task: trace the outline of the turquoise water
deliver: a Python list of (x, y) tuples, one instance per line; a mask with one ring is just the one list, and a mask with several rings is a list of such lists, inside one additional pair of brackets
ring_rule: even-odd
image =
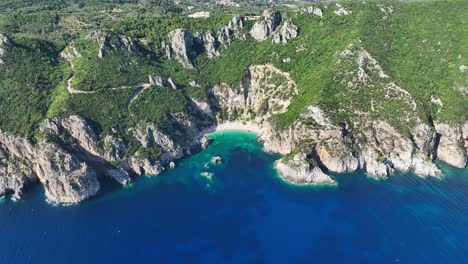
[[(424, 180), (410, 174), (397, 174), (383, 182), (368, 179), (363, 173), (333, 175), (340, 183), (338, 187), (295, 186), (279, 179), (273, 168), (273, 162), (280, 157), (262, 152), (254, 134), (230, 131), (211, 135), (216, 140), (207, 150), (180, 161), (175, 169), (157, 177), (141, 177), (129, 187), (121, 188), (111, 182), (103, 184), (105, 188), (99, 196), (78, 206), (60, 207), (46, 204), (40, 186), (29, 190), (25, 200), (17, 202), (0, 201), (0, 263), (448, 263), (468, 263), (468, 170), (459, 170), (442, 165), (447, 176), (445, 180), (430, 179)], [(214, 155), (220, 155), (224, 160), (224, 164), (206, 169), (202, 166)], [(212, 177), (201, 176), (202, 172), (214, 173)]]

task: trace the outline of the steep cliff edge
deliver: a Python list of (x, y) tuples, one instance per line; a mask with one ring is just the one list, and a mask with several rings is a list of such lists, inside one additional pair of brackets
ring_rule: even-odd
[(71, 36), (65, 36), (55, 43), (43, 39), (45, 34), (39, 34), (35, 41), (27, 34), (4, 27), (0, 39), (0, 189), (0, 195), (20, 200), (28, 184), (42, 184), (49, 202), (65, 204), (77, 203), (98, 193), (104, 176), (125, 186), (141, 175), (157, 175), (177, 165), (178, 159), (206, 147), (210, 140), (199, 137), (215, 129), (245, 129), (257, 132), (265, 150), (284, 154), (275, 167), (284, 179), (300, 184), (336, 184), (330, 174), (362, 170), (372, 177), (384, 180), (396, 171), (410, 171), (422, 177), (441, 177), (442, 173), (434, 161), (439, 160), (459, 168), (467, 166), (468, 130), (466, 104), (466, 51), (462, 37), (458, 28), (446, 31), (449, 25), (465, 25), (464, 14), (450, 3), (364, 3), (319, 4), (308, 7), (282, 11), (267, 10), (260, 14), (227, 12), (235, 16), (210, 14), (206, 19), (182, 17), (130, 17), (112, 27), (90, 26)]
[[(265, 150), (285, 154), (297, 152), (302, 153), (287, 161), (283, 160), (277, 163), (278, 171), (287, 179), (297, 182), (320, 183), (321, 181), (328, 182), (325, 178), (317, 176), (317, 182), (314, 181), (316, 175), (323, 173), (320, 167), (337, 173), (350, 172), (363, 168), (371, 177), (386, 178), (395, 170), (402, 171), (411, 171), (422, 177), (439, 177), (444, 175), (434, 162), (435, 158), (462, 169), (466, 166), (466, 125), (427, 124), (416, 118), (408, 134), (403, 134), (384, 120), (374, 120), (358, 114), (351, 126), (345, 123), (335, 125), (318, 105), (310, 105), (291, 126), (285, 129), (277, 129), (270, 121), (269, 116), (284, 112), (296, 91), (296, 86), (287, 73), (282, 72), (270, 65), (250, 66), (243, 80), (234, 88), (223, 84), (215, 87), (212, 91), (216, 102), (214, 104), (221, 110), (218, 114), (219, 122), (238, 120), (260, 126), (260, 138), (263, 142)], [(408, 109), (412, 109), (414, 103), (406, 92), (392, 89), (386, 93), (395, 92), (394, 98), (408, 105)], [(380, 72), (380, 78), (387, 78), (373, 59), (366, 52), (361, 52), (358, 61), (365, 57), (370, 61), (366, 74), (373, 70)], [(269, 93), (269, 82), (275, 74), (284, 77), (284, 82), (278, 81), (275, 86), (277, 93)], [(367, 78), (363, 71), (357, 70), (357, 78)], [(313, 162), (307, 162), (303, 155), (310, 157)], [(389, 85), (383, 85), (384, 89)]]
[[(260, 127), (259, 139), (263, 141), (265, 150), (287, 155), (276, 163), (277, 170), (284, 179), (301, 184), (337, 184), (326, 171), (341, 173), (364, 169), (370, 177), (387, 178), (394, 170), (411, 171), (423, 177), (439, 177), (443, 174), (433, 162), (435, 158), (462, 169), (467, 163), (468, 124), (461, 126), (442, 123), (426, 124), (419, 121), (406, 136), (385, 121), (360, 119), (352, 124), (334, 124), (326, 112), (316, 105), (309, 106), (291, 126), (285, 129), (277, 129), (271, 121), (271, 117), (285, 112), (294, 96), (298, 94), (297, 85), (288, 74), (270, 65), (252, 65), (246, 72), (242, 81), (235, 88), (222, 83), (209, 91), (211, 114), (216, 116), (217, 122), (213, 123), (206, 112), (194, 103), (190, 106), (196, 115), (173, 116), (169, 135), (154, 124), (142, 123), (127, 129), (128, 134), (115, 130), (111, 133), (99, 135), (87, 120), (78, 116), (56, 117), (45, 121), (41, 128), (43, 139), (34, 145), (27, 140), (4, 132), (0, 132), (0, 196), (9, 195), (16, 200), (22, 197), (25, 186), (38, 181), (44, 186), (47, 199), (53, 203), (70, 204), (77, 203), (97, 194), (100, 188), (99, 177), (106, 176), (126, 185), (132, 180), (130, 175), (159, 174), (169, 167), (170, 163), (201, 148), (206, 146), (206, 139), (198, 137), (209, 127), (235, 121)], [(198, 115), (205, 116), (206, 121), (202, 121)]]

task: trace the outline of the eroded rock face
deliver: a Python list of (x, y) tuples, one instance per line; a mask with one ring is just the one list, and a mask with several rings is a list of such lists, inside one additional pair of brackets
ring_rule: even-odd
[(73, 115), (67, 117), (56, 117), (50, 120), (47, 120), (42, 127), (42, 131), (54, 135), (58, 136), (63, 133), (66, 133), (70, 136), (77, 141), (77, 143), (87, 151), (92, 154), (98, 156), (102, 154), (98, 141), (98, 137), (95, 133), (93, 129), (86, 120), (79, 116)]
[(212, 92), (217, 101), (214, 105), (225, 110), (228, 119), (232, 119), (250, 121), (254, 118), (257, 123), (261, 123), (271, 115), (285, 112), (290, 103), (292, 96), (298, 94), (297, 86), (295, 82), (290, 78), (289, 74), (283, 72), (271, 65), (255, 65), (250, 67), (241, 83), (235, 89), (223, 84), (219, 86), (215, 86)]
[(238, 15), (232, 18), (228, 24), (228, 28), (234, 32), (234, 36), (238, 39), (243, 40), (245, 40), (246, 36), (245, 35), (242, 31), (244, 27), (244, 24), (245, 20), (244, 16)]
[(164, 171), (164, 167), (162, 166), (161, 162), (157, 161), (150, 161), (149, 159), (145, 158), (138, 157), (138, 155), (134, 156), (132, 156), (128, 161), (128, 165), (136, 174), (141, 175), (158, 175), (162, 172)]
[(319, 7), (310, 6), (305, 8), (304, 9), (303, 7), (302, 12), (315, 15), (321, 17), (323, 16), (323, 12), (322, 9), (318, 8)]
[(2, 58), (10, 48), (11, 43), (9, 39), (9, 38), (4, 35), (0, 33), (0, 64), (4, 64), (4, 60)]
[(209, 31), (211, 32), (208, 32), (203, 35), (204, 45), (208, 58), (212, 58), (216, 57), (220, 55), (218, 49), (220, 45), (213, 32)]
[(426, 124), (421, 123), (413, 128), (411, 132), (413, 136), (414, 143), (419, 150), (427, 156), (434, 160), (435, 156), (435, 151), (436, 145), (435, 147), (437, 135), (435, 130), (434, 127), (432, 127)]
[(340, 136), (334, 137), (322, 142), (317, 145), (316, 150), (318, 156), (323, 164), (330, 170), (339, 173), (356, 171), (359, 167), (359, 159), (352, 154), (352, 149), (346, 146), (347, 138)]
[(218, 40), (220, 44), (226, 46), (230, 46), (231, 42), (231, 33), (232, 35), (231, 29), (227, 26), (223, 26), (218, 33)]
[(298, 27), (291, 22), (287, 20), (281, 28), (280, 32), (278, 32), (274, 34), (272, 39), (272, 43), (276, 44), (280, 43), (287, 44), (289, 40), (294, 39), (298, 36)]
[[(98, 31), (92, 31), (84, 38), (87, 40), (94, 40), (98, 42), (99, 47), (97, 56), (100, 58), (104, 57), (108, 51), (115, 50), (126, 50), (130, 52), (135, 53), (139, 52), (139, 49), (136, 43), (130, 38), (126, 36), (113, 33), (109, 33)], [(72, 48), (64, 54), (71, 54), (75, 53)]]
[(23, 194), (23, 190), (26, 185), (37, 180), (37, 177), (33, 169), (31, 160), (38, 154), (36, 150), (29, 141), (0, 131), (0, 197), (2, 197), (8, 193), (10, 193), (13, 199), (20, 199)]
[(250, 35), (257, 41), (262, 41), (269, 37), (275, 30), (279, 25), (281, 22), (282, 18), (281, 13), (277, 12), (279, 11), (266, 10), (262, 13), (262, 16), (253, 26), (250, 32)]
[(302, 152), (295, 155), (292, 159), (288, 161), (280, 160), (275, 163), (275, 167), (283, 178), (289, 181), (299, 184), (309, 184), (322, 185), (324, 184), (335, 185), (336, 181), (326, 174), (318, 167), (312, 167), (306, 159), (307, 155)]
[(95, 171), (85, 163), (80, 161), (74, 156), (60, 148), (50, 143), (41, 143), (41, 153), (37, 158), (35, 167), (37, 175), (44, 187), (46, 196), (49, 202), (63, 204), (71, 204), (78, 203), (95, 195), (99, 191), (100, 187)]
[(17, 199), (21, 198), (23, 188), (28, 184), (38, 180), (43, 184), (48, 201), (53, 203), (70, 204), (80, 202), (96, 194), (99, 190), (100, 186), (94, 170), (75, 156), (54, 143), (43, 141), (34, 146), (27, 140), (7, 134), (9, 133), (0, 132), (0, 195), (4, 195), (8, 192), (12, 193), (12, 198)]
[(103, 146), (104, 144), (104, 155), (103, 155), (106, 160), (112, 161), (116, 161), (120, 160), (124, 158), (124, 152), (126, 151), (127, 147), (126, 143), (125, 142), (120, 136), (112, 134), (109, 134), (104, 137)]
[(161, 147), (161, 154), (159, 159), (164, 165), (175, 159), (179, 159), (184, 155), (182, 147), (173, 140), (167, 135), (163, 133), (153, 124), (150, 124), (145, 127), (144, 125), (140, 125), (135, 128), (133, 134), (135, 138), (139, 141), (143, 148), (150, 148), (156, 146)]
[(176, 59), (184, 68), (191, 69), (193, 68), (193, 66), (190, 59), (196, 55), (193, 49), (194, 45), (194, 39), (193, 35), (190, 31), (183, 29), (178, 28), (174, 30), (169, 33), (168, 37), (170, 42), (170, 46), (173, 53)]
[(242, 30), (244, 26), (244, 16), (235, 16), (229, 21), (228, 25), (223, 26), (220, 30), (216, 32), (210, 31), (200, 34), (200, 39), (205, 49), (208, 58), (212, 58), (220, 56), (220, 50), (219, 50), (221, 46), (227, 47), (231, 45), (232, 37), (234, 37), (241, 40), (245, 40), (245, 35)]
[(129, 174), (124, 170), (120, 168), (111, 168), (107, 170), (106, 169), (105, 173), (108, 177), (112, 178), (124, 186), (130, 184), (132, 180)]
[[(437, 149), (437, 158), (455, 167), (464, 168), (467, 164), (467, 150), (465, 146), (466, 142), (463, 133), (463, 128), (459, 126), (451, 126), (447, 124), (443, 123), (435, 123), (435, 128), (440, 137)], [(466, 127), (465, 132), (466, 134)]]
[[(410, 127), (409, 135), (403, 134), (386, 122), (382, 121), (373, 121), (365, 115), (357, 115), (353, 121), (353, 128), (346, 124), (336, 125), (329, 120), (326, 113), (317, 106), (309, 106), (289, 128), (278, 130), (265, 118), (273, 114), (269, 112), (275, 101), (270, 101), (274, 95), (266, 92), (272, 68), (266, 67), (251, 66), (243, 81), (238, 86), (230, 87), (225, 85), (215, 86), (212, 92), (215, 102), (211, 104), (221, 110), (222, 115), (218, 115), (218, 121), (229, 120), (241, 121), (258, 125), (261, 132), (259, 137), (263, 141), (265, 150), (286, 154), (295, 150), (306, 142), (314, 146), (314, 158), (330, 171), (339, 172), (349, 172), (361, 169), (365, 170), (368, 175), (378, 178), (385, 178), (395, 171), (411, 171), (422, 177), (439, 177), (444, 175), (434, 162), (439, 137), (436, 132), (440, 134), (440, 140), (439, 144), (440, 152), (439, 159), (453, 165), (460, 167), (466, 167), (466, 146), (468, 146), (468, 125), (460, 126), (438, 125), (434, 126), (422, 122), (413, 115), (415, 125)], [(370, 71), (378, 80), (385, 80), (389, 77), (384, 73), (377, 62), (365, 50), (356, 52), (349, 50), (343, 55), (346, 57), (355, 55), (357, 70), (348, 74), (358, 83), (368, 83), (370, 79), (367, 75)], [(406, 91), (392, 84), (383, 84), (386, 94), (395, 93), (395, 97), (406, 104), (409, 110), (414, 109), (415, 103), (412, 97)], [(289, 86), (275, 84), (276, 91), (287, 91)], [(283, 103), (275, 103), (288, 107), (288, 97), (280, 96)], [(282, 113), (281, 107), (273, 107), (278, 111), (273, 113)], [(356, 89), (353, 85), (348, 89)], [(262, 80), (257, 84), (255, 80)], [(250, 115), (253, 110), (256, 114)]]
[[(191, 149), (197, 149), (201, 145), (206, 146), (210, 141), (206, 139), (198, 140), (197, 135), (209, 125), (197, 115), (197, 120), (191, 120), (194, 118), (181, 113), (174, 116), (171, 124), (175, 127), (168, 129), (172, 132), (170, 137), (159, 130), (154, 124), (142, 125), (124, 130), (112, 129), (105, 134), (97, 135), (86, 119), (77, 116), (57, 117), (45, 121), (40, 129), (42, 138), (35, 146), (27, 140), (0, 131), (0, 197), (7, 195), (15, 199), (21, 199), (25, 185), (39, 181), (44, 187), (47, 199), (50, 203), (67, 204), (78, 203), (96, 194), (100, 188), (98, 175), (104, 175), (115, 180), (123, 185), (129, 184), (132, 180), (129, 173), (155, 175), (160, 173), (175, 160), (180, 158), (185, 154), (190, 154)], [(141, 146), (136, 153), (127, 153), (127, 146), (122, 133), (130, 133)]]
[(74, 42), (72, 42), (60, 53), (61, 57), (68, 61), (69, 61), (74, 58), (82, 56), (80, 52), (77, 49)]

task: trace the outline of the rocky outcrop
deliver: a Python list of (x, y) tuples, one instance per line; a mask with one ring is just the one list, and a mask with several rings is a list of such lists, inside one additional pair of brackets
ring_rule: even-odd
[(106, 176), (112, 178), (118, 182), (122, 185), (127, 185), (131, 183), (132, 181), (132, 180), (129, 174), (125, 170), (118, 168), (112, 168), (105, 171)]
[(281, 14), (277, 11), (267, 10), (265, 10), (262, 14), (261, 18), (254, 24), (250, 32), (250, 34), (255, 40), (259, 42), (263, 41), (271, 35), (279, 25), (281, 22), (282, 18)]
[(148, 77), (149, 81), (149, 85), (153, 86), (162, 87), (164, 88), (167, 87), (175, 89), (177, 89), (177, 87), (175, 83), (173, 82), (172, 78), (168, 78), (167, 80), (155, 75), (149, 75)]
[(347, 15), (351, 14), (353, 12), (350, 10), (346, 9), (341, 5), (337, 3), (336, 4), (336, 10), (334, 12), (335, 14), (340, 16)]
[(133, 129), (133, 136), (140, 142), (141, 146), (145, 149), (156, 147), (160, 148), (161, 152), (159, 159), (164, 165), (175, 159), (179, 159), (184, 155), (182, 147), (167, 135), (161, 132), (154, 124), (150, 124), (146, 126), (142, 125), (142, 124)]
[(321, 163), (326, 166), (330, 170), (339, 173), (356, 171), (359, 167), (359, 160), (353, 153), (351, 148), (346, 146), (348, 145), (347, 138), (340, 135), (335, 136), (331, 136), (330, 139), (323, 141), (317, 145), (316, 150), (317, 155), (320, 159)]
[(273, 44), (284, 43), (282, 44), (287, 44), (289, 40), (294, 39), (298, 36), (298, 27), (295, 25), (290, 21), (286, 21), (281, 28), (280, 32), (277, 32), (273, 34), (272, 41)]
[(218, 40), (220, 44), (226, 46), (230, 46), (231, 44), (231, 29), (227, 26), (223, 26), (218, 33)]
[(13, 198), (18, 199), (22, 197), (22, 192), (25, 186), (30, 183), (39, 180), (44, 187), (46, 196), (49, 202), (54, 203), (71, 204), (80, 202), (94, 195), (99, 191), (100, 187), (95, 171), (77, 157), (54, 143), (43, 141), (34, 146), (27, 140), (7, 134), (9, 133), (0, 132), (0, 197), (10, 192)]
[(238, 15), (236, 16), (235, 16), (229, 21), (228, 26), (229, 29), (234, 32), (234, 36), (238, 39), (243, 40), (245, 40), (246, 37), (243, 31), (245, 20), (244, 16)]
[(9, 134), (4, 132), (0, 131), (0, 198), (7, 194), (11, 194), (12, 199), (20, 199), (23, 195), (24, 187), (28, 184), (37, 180), (37, 176), (34, 171), (32, 160), (38, 155), (38, 152), (29, 141)]
[(95, 195), (100, 190), (100, 185), (95, 171), (85, 163), (80, 161), (77, 157), (69, 153), (53, 144), (47, 143), (42, 143), (41, 147), (41, 153), (36, 158), (36, 162), (35, 166), (37, 175), (39, 179), (44, 187), (46, 196), (49, 202), (64, 204), (72, 204), (80, 202)]
[[(232, 87), (222, 84), (213, 88), (212, 95), (215, 99), (212, 103), (218, 110), (217, 118), (219, 122), (234, 120), (260, 125), (260, 138), (263, 142), (265, 150), (287, 154), (306, 144), (312, 146), (311, 155), (320, 168), (339, 173), (364, 169), (370, 177), (385, 178), (395, 171), (411, 171), (422, 177), (439, 177), (444, 175), (433, 161), (436, 156), (435, 149), (442, 148), (440, 159), (458, 167), (466, 167), (466, 146), (468, 146), (468, 126), (452, 126), (450, 130), (442, 125), (433, 126), (425, 123), (413, 116), (414, 125), (412, 125), (408, 135), (402, 133), (383, 120), (373, 121), (365, 115), (356, 115), (351, 127), (345, 123), (338, 125), (331, 122), (324, 111), (318, 106), (309, 106), (289, 128), (279, 130), (270, 123), (268, 117), (286, 110), (290, 100), (289, 96), (277, 96), (269, 92), (268, 85), (273, 72), (285, 77), (285, 86), (278, 83), (274, 86), (277, 92), (295, 91), (294, 81), (288, 82), (287, 74), (274, 71), (271, 66), (250, 66), (243, 80), (239, 85)], [(409, 113), (415, 108), (415, 101), (409, 93), (393, 84), (387, 84), (388, 76), (383, 72), (379, 64), (366, 51), (348, 50), (344, 56), (352, 57), (357, 66), (357, 70), (347, 73), (355, 82), (365, 86), (371, 82), (382, 82), (383, 96), (395, 94), (385, 100), (393, 97), (405, 104)], [(348, 89), (357, 89), (351, 84)], [(449, 158), (444, 152), (452, 154)], [(270, 112), (273, 107), (276, 111)]]
[(176, 59), (183, 67), (188, 69), (192, 69), (193, 67), (191, 60), (197, 53), (193, 50), (194, 44), (194, 38), (193, 34), (189, 31), (184, 29), (179, 28), (172, 31), (168, 34), (171, 50), (174, 55)]
[(310, 6), (309, 7), (303, 8), (301, 11), (305, 13), (311, 14), (321, 17), (323, 17), (323, 13), (322, 9), (318, 8), (319, 7)]
[(291, 182), (298, 184), (306, 184), (323, 185), (325, 184), (330, 185), (334, 185), (338, 183), (326, 174), (317, 166), (312, 167), (310, 163), (307, 160), (307, 156), (304, 152), (300, 152), (291, 159), (287, 161), (284, 159), (278, 160), (275, 164), (275, 166), (281, 176), (285, 179)]
[(206, 32), (203, 36), (204, 45), (208, 58), (213, 58), (219, 56), (220, 54), (218, 50), (220, 44), (212, 31), (208, 31), (210, 32)]
[(113, 161), (118, 161), (124, 158), (125, 152), (127, 148), (127, 144), (125, 142), (117, 133), (114, 129), (113, 134), (108, 134), (104, 136), (103, 145), (103, 156), (106, 160)]
[(8, 37), (0, 33), (0, 64), (4, 64), (4, 60), (2, 58), (10, 49), (11, 43)]
[(133, 156), (127, 161), (128, 163), (128, 167), (134, 172), (138, 175), (158, 175), (165, 170), (164, 169), (164, 168), (160, 161), (156, 160), (157, 161), (153, 161), (147, 158), (139, 157), (138, 153), (137, 155)]
[(81, 117), (74, 115), (67, 117), (56, 117), (50, 120), (47, 120), (41, 128), (43, 132), (53, 135), (58, 136), (64, 133), (71, 137), (83, 148), (88, 152), (99, 157), (102, 153), (99, 148), (98, 138), (93, 129), (86, 120)]
[(238, 39), (243, 40), (245, 39), (245, 34), (243, 33), (244, 21), (244, 16), (235, 16), (229, 21), (228, 25), (223, 26), (220, 30), (216, 32), (210, 31), (200, 34), (200, 39), (204, 46), (206, 54), (210, 58), (218, 57), (220, 54), (220, 50), (219, 50), (221, 46), (227, 47), (231, 45), (232, 38), (233, 36)]
[(436, 155), (438, 159), (447, 163), (455, 167), (462, 168), (466, 167), (467, 163), (466, 132), (466, 123), (464, 127), (456, 126), (451, 126), (445, 123), (435, 123), (435, 128), (440, 138), (438, 143)]
[(68, 61), (69, 61), (74, 58), (83, 56), (80, 53), (77, 49), (74, 42), (70, 42), (72, 43), (70, 44), (60, 53), (61, 57)]
[(254, 65), (246, 72), (244, 78), (237, 87), (232, 88), (224, 84), (217, 86), (211, 91), (217, 102), (212, 103), (217, 108), (223, 109), (226, 116), (222, 118), (229, 120), (238, 120), (253, 121), (261, 123), (270, 116), (276, 114), (285, 112), (290, 103), (291, 98), (298, 93), (296, 83), (291, 79), (289, 75), (279, 70), (271, 65)]
[(166, 87), (167, 85), (166, 81), (161, 78), (161, 77), (154, 75), (149, 75), (148, 77), (150, 85), (161, 87)]
[[(139, 49), (136, 43), (130, 38), (126, 36), (114, 33), (108, 33), (97, 31), (92, 31), (84, 38), (87, 40), (94, 40), (98, 42), (99, 47), (97, 56), (100, 58), (104, 57), (108, 51), (115, 50), (126, 50), (130, 52), (135, 53), (139, 52)], [(72, 50), (65, 53), (72, 54), (74, 50)]]
[(200, 141), (200, 145), (201, 149), (206, 149), (212, 141), (212, 139), (211, 139), (205, 135), (204, 137), (203, 135), (202, 139), (201, 137), (199, 141)]
[(215, 156), (211, 158), (211, 163), (215, 165), (221, 164), (223, 161), (223, 159), (219, 156)]

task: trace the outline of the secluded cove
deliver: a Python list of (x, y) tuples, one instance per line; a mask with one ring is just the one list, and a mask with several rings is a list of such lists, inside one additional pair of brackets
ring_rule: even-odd
[[(50, 206), (45, 202), (42, 188), (35, 187), (27, 191), (25, 199), (17, 202), (0, 200), (0, 263), (153, 263), (402, 263), (462, 263), (468, 259), (468, 170), (456, 169), (440, 164), (447, 176), (443, 179), (423, 179), (411, 174), (397, 173), (385, 181), (371, 181), (361, 172), (333, 176), (340, 184), (336, 187), (321, 188), (287, 184), (277, 176), (272, 164), (281, 157), (263, 152), (254, 133), (235, 131), (219, 131), (210, 135), (215, 140), (207, 149), (179, 161), (176, 168), (154, 177), (141, 177), (129, 187), (121, 188), (112, 183), (107, 183), (99, 196), (76, 206)], [(203, 166), (215, 155), (223, 158), (222, 164)], [(204, 172), (211, 173), (211, 178), (199, 175)]]

